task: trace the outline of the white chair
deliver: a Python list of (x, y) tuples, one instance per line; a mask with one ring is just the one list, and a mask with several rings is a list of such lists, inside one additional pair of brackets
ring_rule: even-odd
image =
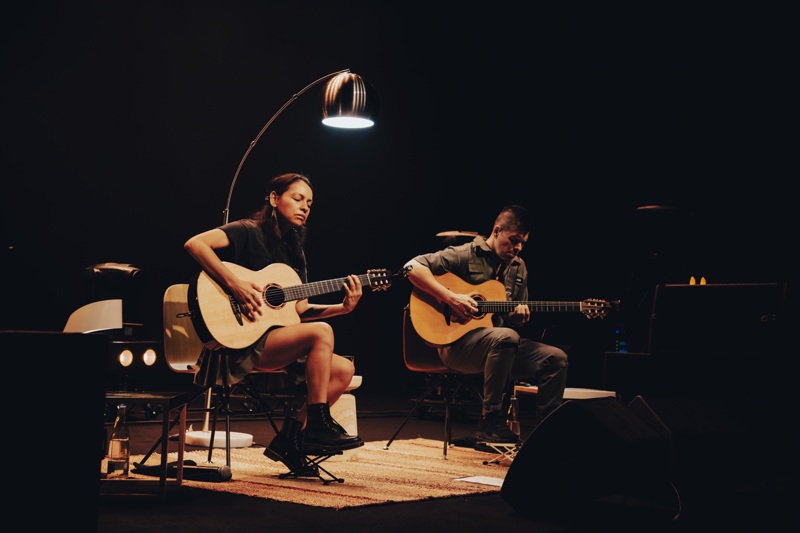
[[(198, 370), (197, 361), (203, 349), (203, 345), (192, 323), (188, 301), (189, 284), (175, 284), (166, 289), (163, 300), (164, 354), (169, 367), (175, 372), (195, 375)], [(206, 391), (206, 405), (201, 411), (205, 413), (203, 429), (199, 431), (186, 431), (186, 444), (204, 447), (209, 447), (209, 463), (213, 447), (242, 448), (252, 446), (253, 436), (247, 433), (233, 432), (229, 430), (229, 419), (224, 434), (217, 434), (210, 426), (210, 416), (214, 411), (211, 405), (212, 394), (210, 387)]]

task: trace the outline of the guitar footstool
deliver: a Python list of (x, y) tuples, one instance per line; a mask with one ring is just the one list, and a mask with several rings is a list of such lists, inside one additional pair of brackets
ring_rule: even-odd
[(343, 483), (344, 479), (334, 475), (319, 464), (331, 457), (344, 454), (339, 450), (328, 450), (313, 454), (307, 454), (305, 457), (308, 465), (317, 467), (319, 471), (315, 476), (300, 475), (293, 470), (279, 475), (279, 479), (297, 479), (315, 477), (321, 480), (325, 486), (333, 482)]

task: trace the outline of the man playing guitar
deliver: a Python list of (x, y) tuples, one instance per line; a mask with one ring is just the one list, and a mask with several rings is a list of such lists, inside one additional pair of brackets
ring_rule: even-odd
[[(484, 378), (482, 416), (475, 436), (481, 442), (518, 442), (519, 437), (507, 427), (503, 407), (504, 394), (517, 378), (538, 386), (536, 401), (536, 424), (562, 403), (568, 368), (567, 354), (559, 348), (521, 337), (516, 329), (531, 320), (531, 311), (526, 302), (528, 296), (526, 264), (519, 254), (529, 238), (531, 222), (527, 209), (518, 205), (510, 205), (503, 208), (495, 220), (489, 237), (476, 236), (473, 241), (415, 257), (406, 263), (407, 274), (417, 298), (412, 297), (410, 312), (412, 323), (423, 338), (427, 321), (415, 315), (415, 304), (427, 302), (441, 312), (447, 325), (468, 325), (479, 317), (479, 302), (464, 289), (497, 279), (505, 289), (505, 300), (521, 302), (506, 313), (497, 313), (479, 327), (461, 329), (456, 340), (438, 346), (439, 356), (448, 367), (465, 373), (482, 374)], [(441, 283), (453, 275), (463, 282), (461, 287), (451, 287)]]

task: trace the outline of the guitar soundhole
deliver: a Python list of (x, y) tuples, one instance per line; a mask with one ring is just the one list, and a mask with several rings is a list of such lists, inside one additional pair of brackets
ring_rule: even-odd
[(477, 320), (481, 319), (485, 316), (486, 312), (481, 306), (485, 300), (485, 298), (481, 296), (472, 294), (472, 298), (478, 303), (478, 311), (473, 314), (473, 319), (477, 319)]
[(264, 293), (265, 297), (265, 301), (270, 307), (275, 308), (281, 307), (285, 302), (285, 296), (284, 292), (282, 288), (276, 285), (271, 285), (266, 288)]

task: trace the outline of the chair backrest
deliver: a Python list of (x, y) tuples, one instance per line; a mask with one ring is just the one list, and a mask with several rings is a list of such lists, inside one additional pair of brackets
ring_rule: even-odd
[(163, 303), (164, 351), (166, 361), (173, 371), (184, 373), (197, 373), (196, 363), (203, 348), (202, 343), (192, 323), (188, 302), (188, 284), (177, 284), (168, 287), (164, 294)]
[(410, 316), (409, 306), (405, 306), (403, 313), (403, 334), (402, 341), (403, 355), (405, 364), (408, 369), (415, 372), (438, 373), (456, 373), (443, 364), (439, 356), (438, 350), (425, 342), (414, 329)]

